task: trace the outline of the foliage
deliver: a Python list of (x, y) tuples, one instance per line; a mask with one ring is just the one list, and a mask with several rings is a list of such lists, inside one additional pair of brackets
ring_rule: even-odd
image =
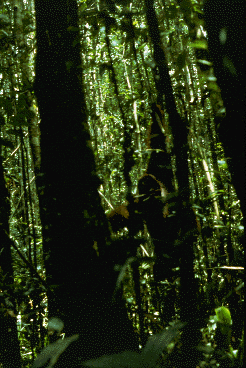
[[(233, 330), (234, 325), (239, 326), (244, 300), (243, 288), (238, 289), (242, 282), (243, 230), (242, 215), (234, 188), (231, 182), (222, 143), (218, 140), (217, 129), (224, 117), (224, 107), (219, 88), (215, 79), (207, 46), (207, 36), (203, 19), (203, 5), (201, 1), (160, 1), (155, 2), (161, 38), (172, 84), (177, 111), (187, 124), (188, 140), (190, 199), (197, 221), (198, 234), (194, 246), (194, 270), (202, 303), (198, 307), (201, 317), (207, 322), (215, 307), (223, 331), (224, 320), (232, 319), (232, 334), (226, 330), (227, 351), (214, 356), (214, 346), (208, 351), (203, 350), (205, 357), (203, 366), (215, 366), (213, 359), (222, 361), (226, 354), (232, 367), (241, 362), (241, 331)], [(161, 100), (158, 92), (160, 76), (154, 56), (145, 14), (147, 1), (87, 1), (78, 1), (83, 64), (83, 74), (91, 142), (101, 183), (99, 191), (104, 209), (108, 213), (127, 203), (129, 192), (136, 199), (138, 195), (138, 183), (147, 168), (152, 149), (148, 146), (147, 137), (154, 115), (161, 123), (164, 143), (170, 155), (171, 169), (175, 181), (176, 169), (173, 138), (165, 99)], [(38, 172), (40, 158), (39, 139), (39, 116), (34, 94), (35, 20), (33, 1), (28, 1), (13, 9), (8, 2), (0, 6), (0, 87), (0, 141), (5, 183), (8, 193), (11, 212), (9, 220), (10, 236), (14, 243), (12, 254), (15, 283), (8, 286), (13, 293), (17, 308), (13, 313), (18, 322), (18, 330), (23, 359), (41, 350), (47, 337), (45, 328), (47, 308), (42, 246), (42, 237), (35, 177)], [(146, 335), (156, 333), (180, 315), (180, 250), (183, 244), (175, 238), (163, 252), (166, 263), (167, 277), (156, 284), (153, 276), (154, 246), (146, 227), (138, 228), (132, 239), (128, 238), (131, 218), (113, 231), (112, 254), (117, 252), (118, 282), (123, 289), (129, 315), (136, 329)], [(12, 316), (11, 309), (5, 304), (11, 293), (5, 290), (4, 280), (0, 280), (1, 312)], [(212, 329), (202, 327), (204, 346), (210, 346), (215, 334)], [(134, 267), (139, 272), (141, 305), (138, 300)], [(169, 203), (173, 209), (171, 216), (176, 214), (175, 199), (170, 192)], [(97, 361), (98, 366), (108, 366), (108, 357)], [(167, 203), (161, 196), (155, 196), (161, 208)], [(237, 352), (235, 357), (232, 352), (232, 344)], [(95, 366), (93, 362), (87, 362), (87, 366)]]

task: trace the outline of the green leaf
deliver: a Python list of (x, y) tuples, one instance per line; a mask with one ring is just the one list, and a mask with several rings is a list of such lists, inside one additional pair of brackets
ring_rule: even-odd
[(208, 48), (207, 43), (208, 42), (204, 39), (200, 39), (202, 40), (197, 40), (189, 44), (189, 48), (190, 47), (198, 49), (202, 49), (206, 50)]
[(143, 48), (144, 50), (144, 48), (146, 45), (146, 43), (143, 43), (142, 45), (138, 47), (138, 51), (141, 51)]
[(218, 319), (218, 322), (225, 324), (230, 325), (232, 324), (231, 315), (229, 309), (223, 306), (222, 307), (216, 308), (215, 311), (216, 315)]
[(227, 163), (225, 160), (218, 160), (218, 166), (224, 169), (227, 169), (228, 168)]

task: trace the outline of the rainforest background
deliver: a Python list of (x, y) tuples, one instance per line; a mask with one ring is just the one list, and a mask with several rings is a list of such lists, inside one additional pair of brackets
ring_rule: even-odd
[(245, 195), (245, 34), (245, 2), (240, 0), (178, 0), (158, 1), (98, 0), (88, 1), (62, 0), (0, 1), (0, 145), (0, 363), (2, 367), (79, 367), (86, 366), (109, 367), (216, 367), (243, 367), (244, 353), (243, 307), (244, 303), (243, 262)]

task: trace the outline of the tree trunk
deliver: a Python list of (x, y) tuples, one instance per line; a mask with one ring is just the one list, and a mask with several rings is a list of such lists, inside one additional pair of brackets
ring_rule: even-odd
[(11, 252), (11, 241), (7, 234), (9, 234), (9, 225), (8, 223), (10, 210), (7, 191), (5, 184), (2, 167), (2, 157), (0, 153), (0, 215), (0, 277), (1, 292), (0, 299), (1, 312), (0, 313), (0, 366), (7, 368), (15, 367), (17, 368), (21, 367), (21, 360), (20, 349), (17, 332), (16, 313), (14, 305), (15, 303), (12, 293), (13, 289), (13, 272)]
[[(94, 157), (90, 145), (87, 123), (86, 108), (81, 72), (81, 55), (76, 0), (48, 1), (38, 0), (35, 3), (36, 12), (37, 46), (35, 92), (37, 97), (41, 120), (41, 165), (38, 183), (41, 217), (43, 229), (43, 245), (47, 282), (49, 286), (48, 296), (49, 302), (49, 317), (56, 316), (61, 318), (65, 325), (66, 337), (78, 333), (81, 337), (69, 347), (57, 364), (66, 367), (81, 361), (97, 357), (104, 354), (109, 354), (126, 350), (138, 350), (138, 344), (125, 309), (120, 303), (112, 304), (111, 301), (116, 279), (112, 263), (108, 264), (105, 249), (106, 240), (109, 236), (108, 224), (102, 208), (97, 190), (100, 183), (95, 171)], [(95, 244), (99, 250), (99, 257), (95, 249)]]
[(246, 27), (245, 15), (246, 11), (246, 2), (243, 0), (207, 0), (204, 7), (205, 23), (208, 33), (208, 48), (213, 60), (214, 72), (221, 91), (222, 98), (226, 108), (226, 116), (220, 125), (219, 135), (224, 147), (225, 153), (228, 158), (228, 164), (232, 177), (232, 182), (236, 190), (238, 197), (241, 202), (241, 210), (245, 216), (245, 183), (246, 179), (245, 170), (245, 122), (246, 90), (245, 75), (246, 45), (245, 41)]

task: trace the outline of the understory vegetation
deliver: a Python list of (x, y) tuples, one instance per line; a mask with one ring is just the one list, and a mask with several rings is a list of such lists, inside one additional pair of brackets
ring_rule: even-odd
[(0, 1), (0, 329), (0, 368), (41, 367), (93, 367), (117, 368), (244, 367), (244, 249), (245, 174), (244, 131), (245, 86), (242, 78), (245, 67), (245, 37), (244, 0), (198, 0), (53, 0), (19, 1), (14, 6), (12, 1)]

